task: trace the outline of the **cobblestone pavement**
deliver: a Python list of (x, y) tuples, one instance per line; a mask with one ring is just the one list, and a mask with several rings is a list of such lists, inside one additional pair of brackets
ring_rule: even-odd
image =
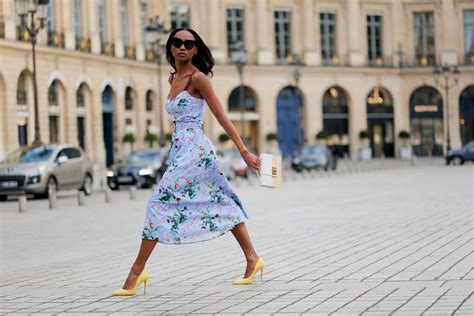
[(236, 189), (251, 216), (248, 227), (257, 250), (267, 263), (262, 284), (259, 279), (250, 286), (232, 286), (231, 281), (242, 276), (245, 266), (241, 251), (231, 233), (204, 243), (176, 246), (159, 244), (149, 261), (150, 280), (145, 296), (141, 290), (136, 297), (111, 297), (111, 291), (121, 286), (139, 246), (145, 206), (151, 190), (139, 190), (135, 201), (130, 200), (128, 192), (114, 192), (112, 204), (106, 204), (102, 192), (86, 199), (86, 206), (78, 207), (75, 193), (64, 194), (58, 198), (58, 207), (50, 211), (46, 200), (28, 200), (28, 212), (19, 214), (15, 202), (1, 203), (1, 252), (0, 313), (85, 314), (153, 315), (158, 314), (247, 314), (370, 315), (425, 315), (474, 314), (473, 279), (473, 166), (449, 167), (439, 165), (374, 171), (365, 173), (341, 174), (329, 177), (306, 177), (286, 183), (281, 189), (275, 190), (240, 184)]

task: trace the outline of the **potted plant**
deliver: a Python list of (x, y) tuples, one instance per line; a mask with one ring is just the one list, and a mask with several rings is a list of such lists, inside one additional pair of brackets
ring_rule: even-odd
[(361, 146), (359, 150), (359, 156), (361, 160), (370, 160), (372, 156), (372, 150), (370, 147), (369, 138), (369, 134), (367, 130), (361, 130), (359, 134), (359, 138), (361, 142)]
[(269, 132), (266, 136), (266, 140), (268, 143), (268, 153), (275, 155), (281, 155), (281, 154), (278, 143), (278, 137), (277, 133), (273, 132)]
[(403, 159), (411, 159), (412, 157), (412, 150), (410, 142), (410, 135), (409, 131), (401, 130), (398, 135), (401, 141), (400, 152), (400, 158)]
[(321, 130), (316, 134), (315, 138), (317, 142), (322, 144), (326, 144), (327, 140), (329, 137), (329, 132), (328, 134), (325, 130)]
[(123, 136), (122, 141), (124, 144), (128, 144), (126, 151), (127, 153), (131, 153), (129, 152), (133, 151), (133, 145), (136, 140), (135, 135), (132, 133), (127, 133)]
[(152, 148), (154, 142), (157, 142), (158, 138), (159, 137), (155, 134), (148, 132), (147, 132), (144, 139), (145, 142), (148, 143), (149, 147)]
[(275, 132), (271, 132), (266, 135), (266, 140), (271, 143), (271, 142), (276, 141), (278, 141), (278, 137), (276, 133)]
[(227, 145), (229, 140), (230, 140), (230, 137), (225, 133), (221, 133), (220, 135), (219, 133), (218, 139), (219, 143), (223, 146)]

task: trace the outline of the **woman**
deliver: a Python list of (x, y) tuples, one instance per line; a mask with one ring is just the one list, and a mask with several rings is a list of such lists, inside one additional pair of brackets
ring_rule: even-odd
[(259, 160), (257, 156), (249, 152), (242, 141), (235, 128), (226, 116), (207, 76), (212, 73), (214, 61), (210, 51), (197, 33), (190, 29), (179, 28), (171, 33), (166, 45), (166, 58), (175, 71), (169, 76), (170, 92), (166, 104), (166, 108), (172, 122), (173, 135), (169, 158), (170, 164), (148, 203), (141, 245), (138, 255), (122, 288), (111, 294), (120, 296), (135, 295), (137, 288), (144, 282), (145, 290), (148, 277), (145, 265), (157, 242), (172, 244), (182, 244), (202, 241), (217, 237), (228, 231), (232, 232), (244, 252), (247, 263), (244, 278), (235, 280), (233, 284), (251, 284), (257, 272), (263, 274), (264, 262), (256, 253), (244, 223), (248, 218), (239, 199), (232, 190), (226, 178), (219, 168), (214, 147), (202, 130), (205, 102), (207, 104), (221, 125), (236, 145), (247, 165), (255, 170), (259, 170)]

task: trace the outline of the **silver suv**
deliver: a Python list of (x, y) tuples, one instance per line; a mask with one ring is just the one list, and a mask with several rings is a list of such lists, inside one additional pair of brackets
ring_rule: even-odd
[(7, 156), (0, 164), (0, 200), (6, 200), (8, 195), (28, 193), (33, 194), (37, 197), (48, 197), (49, 193), (53, 191), (67, 189), (79, 189), (83, 191), (88, 195), (92, 193), (92, 166), (81, 148), (67, 144), (49, 144), (51, 145), (28, 146), (20, 148)]

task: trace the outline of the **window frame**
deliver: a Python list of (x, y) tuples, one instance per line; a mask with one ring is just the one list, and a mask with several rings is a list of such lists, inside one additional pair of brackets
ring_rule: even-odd
[[(321, 60), (323, 65), (332, 65), (339, 64), (338, 56), (337, 33), (338, 28), (337, 25), (337, 12), (335, 11), (324, 10), (319, 13), (320, 35), (321, 56)], [(330, 27), (333, 26), (333, 31), (331, 34)], [(332, 20), (328, 17), (333, 17)], [(331, 39), (333, 44), (331, 46)], [(327, 16), (328, 18), (322, 18)]]
[[(367, 39), (367, 58), (370, 66), (383, 66), (383, 58), (384, 56), (383, 51), (384, 42), (383, 37), (384, 27), (384, 18), (383, 14), (379, 13), (366, 13)], [(379, 40), (379, 45), (377, 48), (377, 39)], [(377, 38), (377, 28), (379, 28), (378, 32), (379, 34)], [(376, 18), (379, 18), (379, 21), (376, 21)]]
[[(275, 8), (273, 11), (274, 22), (275, 46), (275, 56), (278, 62), (283, 63), (287, 63), (288, 57), (292, 55), (293, 51), (292, 42), (292, 13), (291, 9), (285, 8)], [(285, 30), (285, 25), (287, 25), (288, 30)]]

